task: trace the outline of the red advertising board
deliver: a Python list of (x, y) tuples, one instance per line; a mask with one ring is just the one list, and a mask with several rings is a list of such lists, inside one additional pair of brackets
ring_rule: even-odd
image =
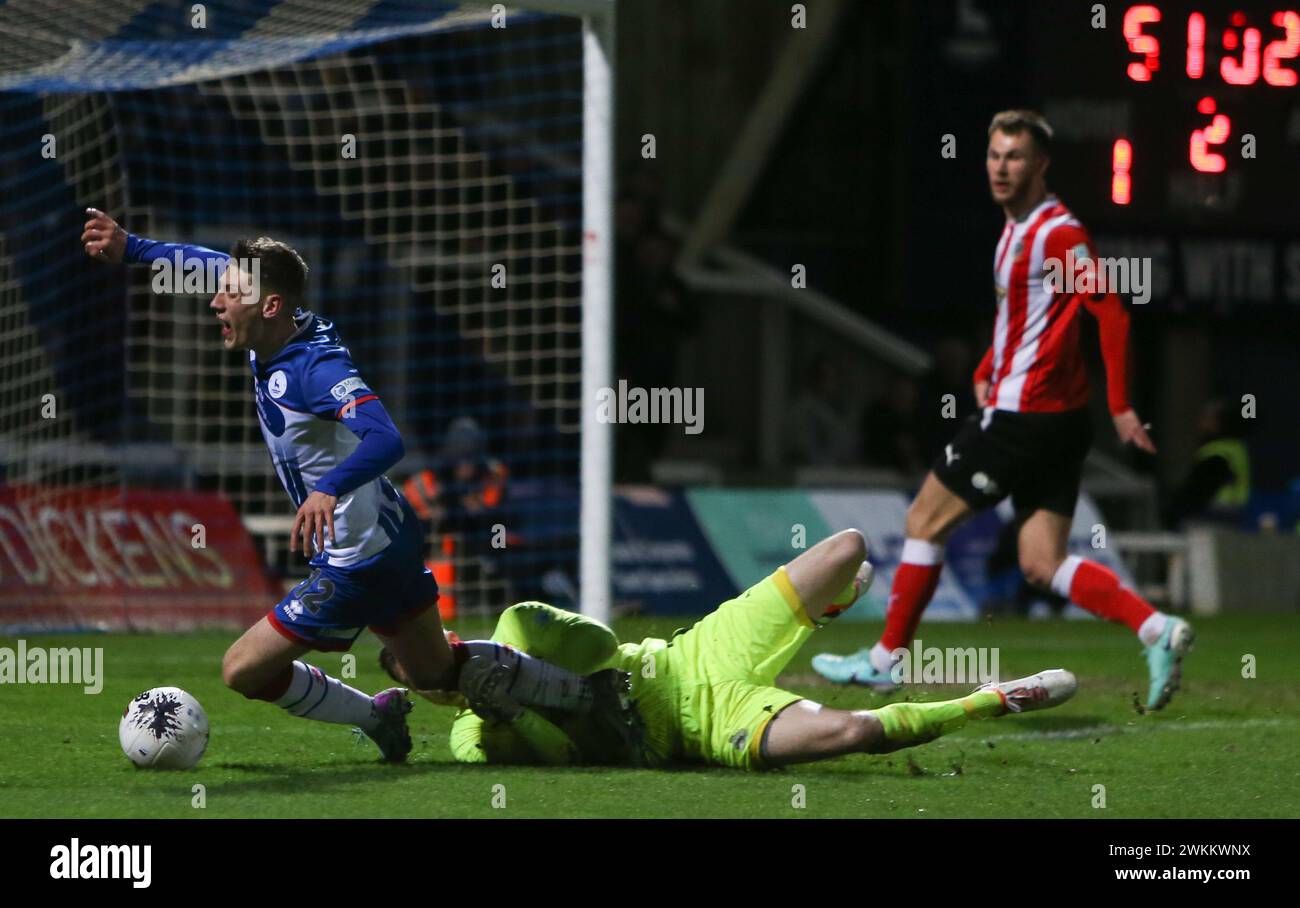
[(111, 630), (184, 630), (204, 626), (250, 625), (280, 598), (235, 510), (227, 500), (213, 493), (142, 490), (0, 486), (0, 628), (91, 628)]

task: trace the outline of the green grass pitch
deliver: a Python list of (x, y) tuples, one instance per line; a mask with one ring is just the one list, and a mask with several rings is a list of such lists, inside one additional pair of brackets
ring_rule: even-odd
[[(105, 686), (97, 696), (68, 685), (0, 685), (0, 817), (857, 817), (1300, 817), (1295, 745), (1300, 739), (1300, 633), (1293, 615), (1221, 617), (1196, 621), (1198, 640), (1185, 665), (1184, 689), (1162, 714), (1139, 715), (1133, 694), (1145, 690), (1145, 666), (1131, 633), (1099, 622), (999, 620), (973, 625), (922, 624), (925, 646), (998, 646), (1003, 678), (1061, 665), (1076, 672), (1081, 684), (1076, 699), (1051, 712), (979, 722), (937, 742), (886, 756), (857, 756), (758, 775), (705, 767), (668, 771), (596, 768), (546, 769), (455, 765), (446, 744), (451, 712), (418, 699), (411, 721), (415, 747), (407, 766), (383, 766), (369, 740), (356, 744), (346, 727), (293, 719), (267, 704), (250, 702), (226, 690), (220, 682), (220, 658), (235, 634), (25, 636), (29, 646), (103, 646)], [(211, 717), (211, 744), (202, 762), (190, 772), (136, 771), (120, 752), (115, 729), (124, 706), (141, 689), (177, 685), (196, 695)], [(815, 635), (781, 679), (786, 687), (832, 707), (869, 708), (889, 701), (859, 688), (832, 687), (813, 676), (808, 661), (818, 650), (848, 651), (878, 632), (878, 626), (841, 624)], [(388, 685), (375, 664), (377, 641), (366, 633), (356, 647), (357, 686), (370, 692)], [(683, 620), (623, 620), (615, 627), (623, 640), (668, 635)], [(912, 699), (938, 699), (965, 693), (964, 688), (930, 686), (909, 689)], [(331, 674), (340, 674), (340, 654), (316, 654), (313, 661)], [(463, 636), (484, 636), (487, 623), (466, 621), (456, 627)], [(1254, 656), (1256, 678), (1243, 678), (1243, 657)], [(194, 807), (196, 784), (204, 786), (206, 807)], [(1105, 808), (1094, 807), (1098, 785), (1104, 786)], [(16, 647), (15, 637), (0, 637), (0, 646)]]

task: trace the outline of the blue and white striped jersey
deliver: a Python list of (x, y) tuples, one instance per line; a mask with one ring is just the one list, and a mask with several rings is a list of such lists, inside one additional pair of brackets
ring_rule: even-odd
[[(377, 399), (354, 365), (332, 322), (307, 311), (300, 311), (294, 316), (299, 329), (275, 355), (262, 364), (251, 350), (249, 356), (260, 423), (276, 472), (294, 504), (300, 507), (313, 489), (335, 495), (335, 489), (320, 481), (347, 459), (362, 442), (347, 425), (363, 402)], [(399, 493), (382, 473), (340, 496), (334, 512), (335, 542), (327, 538), (323, 556), (330, 565), (344, 567), (374, 556), (395, 539), (405, 516)]]

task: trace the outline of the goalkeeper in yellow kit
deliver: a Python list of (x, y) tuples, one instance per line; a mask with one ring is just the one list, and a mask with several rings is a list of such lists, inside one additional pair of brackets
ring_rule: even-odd
[[(819, 543), (670, 641), (654, 638), (620, 645), (613, 631), (600, 622), (538, 602), (519, 603), (502, 614), (492, 639), (583, 676), (610, 670), (626, 673), (629, 733), (621, 734), (584, 716), (522, 706), (512, 701), (490, 677), (509, 670), (486, 660), (475, 667), (485, 679), (473, 685), (478, 699), (457, 714), (451, 733), (451, 749), (458, 762), (662, 765), (672, 763), (703, 763), (743, 769), (763, 769), (854, 753), (882, 753), (928, 741), (977, 719), (1057, 705), (1074, 695), (1074, 675), (1058, 668), (1019, 680), (986, 685), (960, 699), (926, 703), (895, 703), (874, 710), (833, 710), (775, 686), (775, 679), (810, 635), (853, 603), (870, 586), (872, 572), (861, 533), (848, 529)], [(405, 680), (401, 665), (386, 651), (380, 660), (397, 681)]]

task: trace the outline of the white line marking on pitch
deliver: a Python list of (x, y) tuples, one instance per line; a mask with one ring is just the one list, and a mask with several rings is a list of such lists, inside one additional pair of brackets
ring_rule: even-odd
[(1090, 726), (1076, 729), (1017, 733), (980, 737), (986, 741), (1022, 741), (1048, 739), (1067, 739), (1084, 738), (1121, 733), (1165, 731), (1172, 730), (1193, 731), (1232, 728), (1270, 727), (1295, 723), (1296, 719), (1250, 719), (1252, 720), (1228, 721), (1216, 720), (1208, 721), (1119, 726), (1110, 724)]

